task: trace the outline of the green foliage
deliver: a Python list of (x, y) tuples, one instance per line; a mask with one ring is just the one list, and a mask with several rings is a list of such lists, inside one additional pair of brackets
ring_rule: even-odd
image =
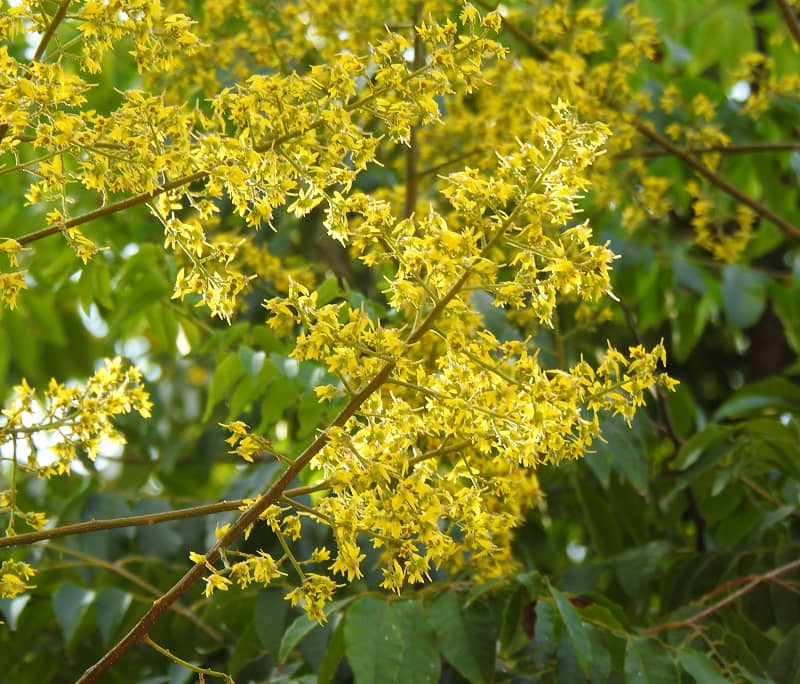
[[(113, 424), (127, 445), (75, 452), (72, 475), (17, 473), (8, 442), (2, 444), (0, 472), (5, 527), (13, 488), (15, 511), (45, 511), (50, 525), (33, 541), (37, 521), (18, 518), (0, 553), (8, 596), (0, 600), (0, 684), (75, 681), (122, 638), (185, 572), (207, 551), (252, 501), (271, 489), (356, 396), (323, 357), (295, 358), (302, 308), (291, 311), (288, 331), (265, 325), (264, 302), (310, 292), (316, 307), (341, 306), (331, 318), (341, 327), (351, 319), (382, 333), (418, 324), (423, 315), (398, 296), (384, 235), (362, 259), (331, 228), (338, 192), (363, 192), (392, 204), (444, 205), (445, 174), (470, 168), (492, 171), (519, 139), (529, 143), (534, 119), (563, 97), (582, 121), (608, 123), (613, 133), (579, 195), (581, 214), (556, 225), (557, 235), (588, 218), (597, 242), (617, 253), (610, 276), (614, 300), (559, 299), (546, 325), (536, 322), (531, 299), (519, 308), (501, 300), (501, 287), (474, 286), (453, 318), (474, 319), (501, 344), (528, 344), (548, 377), (565, 377), (585, 359), (596, 369), (614, 348), (667, 346), (667, 373), (681, 383), (671, 394), (653, 384), (631, 421), (608, 405), (597, 411), (600, 434), (581, 459), (554, 463), (526, 453), (538, 482), (520, 506), (507, 556), (486, 567), (474, 547), (456, 563), (425, 566), (418, 581), (392, 584), (385, 571), (386, 534), (351, 524), (365, 558), (332, 600), (320, 600), (321, 621), (308, 616), (311, 592), (292, 602), (292, 590), (328, 568), (325, 561), (344, 547), (341, 527), (316, 524), (313, 513), (332, 486), (320, 470), (302, 469), (288, 480), (277, 503), (297, 512), (297, 535), (262, 519), (211, 565), (222, 574), (246, 555), (283, 560), (270, 586), (206, 588), (195, 582), (146, 631), (173, 659), (140, 643), (103, 677), (105, 682), (179, 682), (226, 672), (238, 682), (469, 684), (546, 682), (794, 684), (800, 682), (800, 231), (798, 44), (785, 12), (797, 18), (797, 2), (510, 2), (497, 38), (510, 52), (506, 62), (481, 64), (487, 85), (469, 71), (481, 59), (473, 55), (451, 89), (442, 70), (427, 109), (406, 111), (407, 81), (385, 91), (367, 66), (351, 77), (368, 102), (359, 110), (354, 89), (328, 97), (336, 76), (314, 70), (378, 41), (388, 25), (414, 44), (409, 22), (459, 20), (461, 3), (326, 2), (242, 3), (249, 11), (215, 22), (212, 3), (166, 1), (163, 15), (201, 17), (205, 46), (193, 46), (187, 27), (162, 31), (166, 44), (134, 59), (135, 33), (117, 36), (86, 99), (103, 117), (118, 109), (123, 92), (145, 87), (190, 100), (197, 118), (212, 117), (211, 95), (232, 92), (250, 76), (298, 74), (293, 91), (279, 94), (311, 123), (283, 163), (291, 187), (255, 231), (232, 190), (217, 195), (201, 251), (164, 249), (164, 207), (109, 212), (81, 228), (101, 250), (83, 264), (58, 235), (29, 241), (19, 257), (28, 275), (13, 309), (0, 309), (0, 395), (8, 408), (23, 378), (43, 392), (51, 380), (79, 387), (111, 357), (140, 366), (153, 406), (148, 421), (120, 412)], [(23, 135), (16, 150), (0, 148), (0, 245), (51, 223), (40, 203), (26, 203), (27, 180), (8, 170), (38, 149)], [(473, 473), (466, 459), (450, 458), (450, 433), (430, 445), (446, 454), (428, 476), (479, 490), (496, 509), (520, 492), (501, 489), (502, 474)], [(230, 300), (181, 277), (186, 269), (225, 262), (219, 246), (237, 243), (231, 267), (260, 276)], [(124, 184), (116, 192), (69, 195), (75, 217), (144, 191)], [(470, 228), (517, 211), (498, 197), (500, 183), (484, 192), (488, 207), (462, 221)], [(598, 49), (581, 51), (579, 13), (598, 11)], [(375, 160), (360, 175), (352, 156), (357, 130), (376, 144)], [(258, 448), (229, 443), (220, 425), (242, 421)], [(31, 50), (2, 23), (7, 54), (27, 65)], [(515, 252), (495, 254), (500, 283), (515, 283)], [(434, 522), (456, 542), (481, 533), (442, 518)], [(434, 265), (416, 260), (402, 268), (429, 288)], [(366, 214), (343, 204), (344, 224), (373, 229)], [(220, 189), (242, 161), (232, 157), (213, 172)], [(248, 140), (250, 126), (228, 123), (226, 144)], [(66, 51), (78, 32), (65, 23), (52, 48)], [(371, 408), (403, 395), (404, 386), (386, 384)], [(436, 397), (431, 392), (408, 413), (433, 415)], [(342, 157), (323, 173), (313, 165), (342, 146)], [(388, 465), (385, 487), (398, 489), (404, 475)], [(175, 136), (155, 134), (144, 146), (169, 148)], [(535, 289), (559, 270), (543, 268), (530, 277)], [(465, 380), (452, 400), (470, 400), (474, 387)], [(158, 60), (162, 70), (138, 72), (140, 59)], [(431, 359), (443, 359), (438, 341), (425, 340)], [(81, 156), (65, 156), (65, 166), (77, 174)], [(0, 99), (0, 130), (13, 107)], [(22, 587), (23, 562), (38, 572)], [(425, 544), (404, 539), (408, 558)], [(337, 390), (331, 401), (318, 400), (324, 385)], [(44, 15), (52, 17), (62, 3), (44, 2)], [(754, 203), (731, 195), (724, 180)], [(579, 250), (559, 266), (583, 261)], [(12, 247), (0, 254), (4, 274)], [(409, 232), (404, 241), (432, 239)], [(188, 221), (188, 206), (173, 210)]]

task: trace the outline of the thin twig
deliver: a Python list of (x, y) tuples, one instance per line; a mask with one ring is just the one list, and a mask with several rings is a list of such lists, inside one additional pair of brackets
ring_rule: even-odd
[(200, 681), (203, 681), (203, 676), (210, 676), (224, 679), (224, 681), (230, 684), (234, 684), (233, 678), (228, 674), (211, 669), (196, 666), (183, 659), (173, 654), (170, 650), (163, 647), (154, 642), (147, 634), (142, 642), (146, 643), (158, 652), (174, 662), (182, 666), (199, 675)]
[[(549, 50), (531, 36), (527, 34), (514, 24), (501, 15), (501, 20), (503, 28), (510, 33), (523, 42), (537, 54), (540, 58), (547, 59), (551, 58)], [(499, 5), (490, 3), (483, 0), (476, 0), (476, 3), (488, 11), (495, 11)]]
[(419, 172), (417, 176), (421, 179), (429, 175), (435, 174), (444, 169), (458, 162), (485, 152), (487, 148), (486, 146), (479, 146), (436, 165)]
[(777, 3), (782, 14), (787, 28), (793, 37), (798, 47), (800, 47), (800, 23), (798, 20), (793, 8), (787, 0), (777, 0)]
[[(800, 141), (776, 141), (774, 142), (752, 143), (735, 143), (726, 145), (688, 146), (682, 149), (691, 154), (702, 154), (711, 153), (732, 154), (763, 153), (800, 150)], [(672, 156), (671, 152), (660, 146), (653, 146), (644, 148), (635, 148), (619, 152), (612, 156), (618, 158), (646, 158)]]
[[(47, 547), (51, 550), (75, 557), (87, 564), (118, 575), (134, 585), (144, 590), (152, 597), (156, 597), (161, 594), (161, 590), (122, 566), (118, 563), (112, 563), (80, 551), (55, 543)], [(181, 604), (177, 602), (171, 606), (171, 610), (186, 619), (212, 639), (218, 643), (224, 643), (224, 637), (216, 630), (207, 624), (192, 611)]]
[(764, 582), (768, 582), (800, 567), (800, 558), (763, 574), (753, 576), (745, 585), (714, 604), (687, 619), (676, 621), (672, 621), (653, 626), (643, 631), (642, 635), (648, 635), (672, 629), (677, 629), (695, 626), (698, 623), (747, 594)]
[[(62, 537), (120, 528), (145, 526), (183, 519), (212, 515), (241, 509), (248, 502), (247, 498), (238, 500), (231, 500), (157, 513), (108, 519), (94, 520), (0, 538), (0, 548), (17, 547)], [(299, 496), (328, 488), (330, 483), (326, 480), (311, 485), (287, 489), (285, 494), (291, 496)]]

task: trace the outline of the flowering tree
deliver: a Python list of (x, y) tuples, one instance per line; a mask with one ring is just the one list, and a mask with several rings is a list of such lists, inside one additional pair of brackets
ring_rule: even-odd
[(798, 107), (800, 25), (792, 3), (522, 2), (284, 2), (161, 0), (5, 0), (0, 11), (0, 186), (2, 190), (0, 372), (6, 381), (0, 436), (0, 508), (6, 525), (0, 581), (1, 643), (11, 657), (8, 681), (179, 681), (216, 676), (228, 681), (419, 682), (456, 681), (790, 681), (800, 671), (797, 530), (800, 387), (791, 380), (800, 339), (796, 114)]

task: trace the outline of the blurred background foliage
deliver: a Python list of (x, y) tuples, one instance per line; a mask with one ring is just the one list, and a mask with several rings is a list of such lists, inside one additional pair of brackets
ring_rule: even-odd
[[(655, 49), (624, 76), (630, 92), (598, 91), (597, 80), (632, 34), (629, 2), (508, 2), (500, 38), (511, 53), (489, 76), (491, 85), (441, 101), (445, 125), (418, 130), (418, 193), (433, 197), (438, 173), (476, 164), (521, 133), (510, 121), (562, 93), (587, 118), (608, 121), (617, 133), (583, 203), (585, 216), (617, 255), (612, 279), (618, 300), (590, 313), (564, 309), (563, 321), (584, 320), (579, 328), (558, 327), (540, 340), (542, 352), (561, 364), (596, 357), (610, 339), (617, 347), (666, 341), (669, 374), (681, 381), (676, 393), (654, 396), (628, 427), (620, 417), (606, 417), (604, 438), (583, 461), (540, 470), (543, 499), (532, 507), (515, 538), (519, 573), (484, 585), (441, 575), (418, 591), (387, 598), (367, 557), (365, 579), (351, 584), (328, 609), (328, 623), (319, 627), (282, 599), (289, 587), (223, 592), (205, 600), (196, 587), (151, 630), (151, 637), (188, 661), (231, 673), (238, 682), (719, 682), (800, 683), (800, 363), (800, 255), (797, 236), (757, 213), (737, 223), (738, 201), (627, 118), (665, 138), (792, 225), (800, 223), (800, 119), (798, 42), (786, 13), (798, 10), (787, 2), (640, 0), (638, 16), (655, 20)], [(21, 482), (20, 506), (47, 511), (56, 525), (153, 513), (258, 494), (278, 473), (272, 460), (243, 465), (229, 454), (219, 422), (243, 419), (290, 457), (298, 454), (336, 413), (337, 404), (318, 404), (312, 388), (326, 381), (322, 368), (289, 358), (293, 343), (265, 327), (261, 301), (281, 291), (280, 275), (259, 280), (231, 326), (209, 318), (204, 310), (170, 298), (179, 264), (162, 249), (161, 228), (144, 207), (105, 217), (85, 228), (95, 243), (108, 247), (83, 266), (57, 236), (36, 242), (26, 263), (31, 284), (12, 311), (0, 310), (0, 387), (6, 396), (23, 376), (33, 385), (88, 376), (102, 357), (120, 355), (143, 368), (154, 403), (152, 420), (121, 419), (127, 447), (81, 466), (76, 476)], [(232, 512), (66, 537), (12, 552), (39, 567), (34, 591), (0, 602), (1, 681), (17, 684), (72, 681), (186, 570), (188, 553), (211, 545), (215, 526), (233, 519)], [(380, 317), (389, 316), (379, 274), (365, 270), (325, 233), (319, 209), (298, 220), (277, 209), (274, 231), (248, 232), (248, 239), (306, 275), (323, 301), (342, 297)], [(140, 645), (105, 679), (110, 682), (190, 682), (192, 673)], [(0, 226), (11, 238), (45, 222), (35, 206), (22, 206), (29, 179), (10, 172), (0, 176)], [(142, 78), (122, 49), (104, 61), (88, 106), (107, 112)], [(411, 25), (407, 6), (374, 3), (371, 12), (320, 2), (334, 13), (328, 51), (364, 23)], [(357, 179), (361, 189), (397, 199), (407, 190), (404, 149), (386, 146), (383, 168), (372, 167)], [(489, 328), (502, 339), (520, 338), (525, 320), (495, 308), (479, 300)], [(600, 11), (599, 49), (581, 55), (576, 19), (585, 8)], [(234, 69), (219, 72), (220, 86), (266, 66), (242, 52)], [(301, 555), (330, 542), (326, 529), (309, 525), (298, 542)], [(244, 546), (282, 553), (268, 531), (257, 527)], [(582, 59), (581, 72), (566, 85), (554, 76), (570, 56)], [(301, 72), (326, 57), (310, 40), (305, 56), (288, 66)], [(231, 206), (222, 206), (218, 230), (240, 230)], [(248, 29), (233, 19), (214, 28), (221, 39)], [(275, 13), (275, 38), (292, 41), (296, 32)], [(205, 2), (165, 2), (201, 18)], [(435, 11), (457, 17), (461, 6), (436, 3)], [(749, 71), (742, 65), (755, 53), (764, 57)], [(20, 56), (30, 47), (22, 43), (8, 46)], [(87, 197), (76, 209), (95, 208)]]

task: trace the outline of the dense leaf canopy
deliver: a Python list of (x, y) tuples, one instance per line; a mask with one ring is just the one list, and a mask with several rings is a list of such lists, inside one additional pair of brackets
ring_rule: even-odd
[(796, 0), (578, 1), (332, 0), (0, 0), (0, 522), (1, 682), (271, 682), (800, 682), (800, 249), (800, 4)]

